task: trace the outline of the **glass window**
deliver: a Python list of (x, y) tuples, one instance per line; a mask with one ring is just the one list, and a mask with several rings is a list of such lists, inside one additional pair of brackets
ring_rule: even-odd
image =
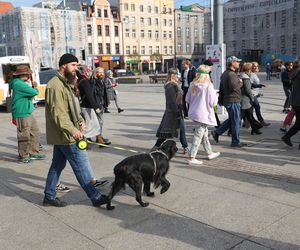
[(151, 18), (148, 18), (148, 25), (151, 25)]
[(159, 31), (155, 31), (155, 39), (159, 39)]
[(159, 13), (159, 9), (156, 5), (155, 7), (155, 13), (158, 14)]
[(144, 25), (144, 17), (141, 17), (140, 20), (141, 25)]
[(141, 38), (144, 38), (144, 30), (141, 30)]
[(101, 9), (97, 9), (97, 16), (100, 17), (101, 17)]
[(144, 55), (145, 55), (145, 46), (141, 46), (141, 54)]
[(131, 11), (135, 11), (135, 4), (131, 4)]
[(158, 26), (159, 24), (159, 19), (157, 18), (155, 18), (155, 25)]
[(102, 36), (102, 29), (101, 25), (97, 25), (97, 32), (98, 36)]
[(166, 39), (167, 39), (167, 31), (164, 31), (163, 34), (163, 38)]
[(106, 9), (104, 9), (104, 17), (107, 18), (108, 18), (108, 10)]
[(159, 46), (156, 46), (156, 53), (159, 53)]
[(102, 43), (98, 43), (98, 54), (103, 54), (103, 47)]
[(152, 37), (152, 31), (150, 30), (148, 30), (148, 38), (151, 39)]
[(140, 5), (140, 12), (144, 12), (144, 8), (143, 5)]
[(137, 46), (133, 46), (133, 54), (136, 54), (137, 52)]
[(118, 37), (119, 35), (119, 30), (118, 26), (114, 26), (114, 31), (115, 37)]
[(130, 46), (126, 46), (126, 53), (127, 55), (130, 54)]
[(91, 24), (90, 26), (88, 23), (87, 28), (87, 32), (88, 36), (91, 36), (92, 32)]
[(136, 38), (136, 30), (134, 29), (132, 29), (132, 38)]
[(110, 43), (106, 43), (106, 54), (111, 54), (111, 48)]
[(153, 50), (152, 46), (149, 46), (149, 53), (150, 55), (153, 54)]
[(151, 6), (148, 6), (147, 10), (148, 8), (148, 13), (151, 13)]
[(124, 6), (124, 10), (128, 11), (128, 3), (125, 3)]
[(108, 36), (110, 35), (109, 28), (109, 26), (107, 24), (105, 27), (105, 35)]
[(120, 48), (119, 43), (116, 43), (115, 46), (115, 52), (116, 54), (120, 54)]
[(169, 39), (172, 39), (172, 31), (169, 31)]
[(92, 54), (92, 43), (88, 43), (88, 48), (89, 54)]
[(167, 26), (167, 19), (163, 19), (163, 25), (166, 26)]
[(172, 55), (173, 53), (173, 47), (171, 46), (169, 46), (169, 54)]
[(166, 55), (168, 52), (168, 50), (167, 46), (164, 46), (164, 54)]
[(126, 29), (125, 32), (125, 37), (129, 37), (129, 29)]

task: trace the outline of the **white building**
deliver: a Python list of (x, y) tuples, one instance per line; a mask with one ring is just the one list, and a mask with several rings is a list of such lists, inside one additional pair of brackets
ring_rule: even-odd
[(61, 55), (67, 52), (76, 55), (81, 61), (85, 60), (84, 56), (87, 44), (86, 39), (86, 16), (85, 12), (72, 11), (68, 10), (42, 8), (28, 7), (21, 7), (0, 15), (0, 39), (0, 43), (6, 45), (1, 47), (0, 48), (0, 56), (5, 56), (7, 50), (7, 55), (24, 55), (29, 56), (32, 62), (38, 64), (42, 67), (51, 67), (56, 68), (58, 65), (58, 61)]

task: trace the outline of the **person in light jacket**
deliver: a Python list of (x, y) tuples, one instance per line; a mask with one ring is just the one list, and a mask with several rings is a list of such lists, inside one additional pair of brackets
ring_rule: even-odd
[(192, 166), (197, 166), (202, 164), (203, 162), (196, 159), (196, 157), (200, 143), (202, 144), (209, 160), (213, 159), (219, 156), (221, 154), (218, 152), (214, 153), (211, 148), (211, 146), (208, 137), (208, 126), (216, 126), (217, 124), (214, 112), (214, 106), (216, 106), (218, 101), (217, 95), (210, 78), (209, 73), (211, 71), (211, 67), (206, 65), (201, 65), (197, 71), (197, 75), (195, 79), (191, 84), (188, 90), (186, 97), (186, 101), (189, 105), (188, 117), (193, 121), (194, 125), (194, 136), (192, 145), (190, 151), (190, 156), (188, 160), (188, 164)]

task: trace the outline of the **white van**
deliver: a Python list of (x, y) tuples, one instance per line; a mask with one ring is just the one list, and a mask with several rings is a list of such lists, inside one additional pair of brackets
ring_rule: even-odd
[(45, 87), (44, 85), (40, 85), (39, 76), (39, 75), (36, 68), (31, 66), (30, 64), (29, 57), (25, 56), (7, 56), (5, 57), (0, 57), (0, 105), (2, 106), (6, 106), (7, 102), (7, 98), (11, 97), (10, 96), (9, 89), (9, 84), (13, 76), (13, 72), (16, 70), (16, 66), (19, 65), (28, 65), (31, 69), (33, 72), (33, 79), (37, 84), (37, 89), (38, 87), (40, 93), (39, 94), (35, 99), (35, 101), (40, 101), (45, 99)]

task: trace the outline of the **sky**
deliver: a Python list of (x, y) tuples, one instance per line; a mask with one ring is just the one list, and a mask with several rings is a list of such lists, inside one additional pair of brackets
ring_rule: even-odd
[[(29, 7), (39, 2), (41, 2), (41, 0), (1, 0), (7, 2), (11, 2), (14, 6), (15, 7)], [(189, 5), (195, 3), (200, 3), (198, 4), (204, 3), (208, 3), (211, 1), (209, 0), (174, 0), (175, 4), (176, 7), (180, 7), (180, 5)]]

